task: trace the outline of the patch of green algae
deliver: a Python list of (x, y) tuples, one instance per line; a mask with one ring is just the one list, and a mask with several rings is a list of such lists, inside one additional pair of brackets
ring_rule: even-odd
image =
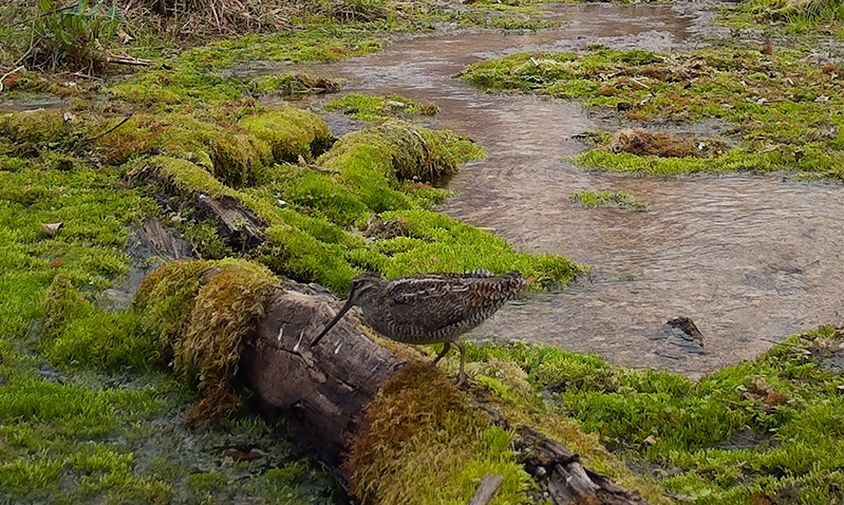
[(325, 109), (331, 111), (339, 111), (355, 119), (365, 121), (378, 121), (393, 117), (398, 118), (409, 119), (420, 116), (435, 116), (439, 111), (439, 107), (431, 103), (423, 103), (407, 98), (395, 95), (387, 96), (375, 96), (358, 93), (351, 93), (339, 98), (326, 102)]
[(739, 144), (712, 158), (664, 158), (611, 151), (603, 146), (578, 156), (578, 162), (588, 168), (670, 175), (698, 172), (752, 171), (757, 172), (790, 171), (805, 177), (844, 178), (840, 161), (844, 155), (844, 93), (840, 77), (844, 71), (840, 65), (817, 66), (805, 61), (798, 52), (776, 48), (771, 56), (758, 51), (724, 46), (677, 54), (658, 53), (636, 49), (628, 50), (601, 49), (580, 53), (570, 52), (513, 55), (472, 65), (462, 73), (463, 78), (488, 90), (535, 92), (555, 97), (584, 100), (588, 106), (619, 108), (631, 120), (663, 118), (678, 122), (692, 122), (711, 118), (727, 121), (729, 128), (728, 135), (740, 137)]

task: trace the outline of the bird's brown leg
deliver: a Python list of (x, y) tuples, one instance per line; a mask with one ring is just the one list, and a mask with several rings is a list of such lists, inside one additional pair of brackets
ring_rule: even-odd
[(465, 355), (464, 357), (465, 349), (464, 344), (460, 341), (455, 341), (454, 344), (458, 347), (460, 354), (460, 360), (458, 376), (457, 381), (457, 386), (462, 386), (466, 381), (465, 373), (464, 369), (465, 361)]
[(442, 350), (436, 357), (432, 362), (432, 365), (436, 365), (442, 358), (446, 356), (449, 351), (451, 346), (451, 342), (445, 342)]

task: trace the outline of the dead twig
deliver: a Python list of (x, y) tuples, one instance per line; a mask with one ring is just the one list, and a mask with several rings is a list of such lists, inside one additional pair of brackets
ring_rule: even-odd
[(86, 145), (99, 139), (112, 132), (127, 122), (134, 115), (134, 110), (116, 124), (104, 131), (92, 137), (86, 139), (81, 142), (81, 145)]
[(469, 505), (489, 505), (503, 482), (503, 477), (492, 474), (486, 474), (479, 485)]
[(127, 56), (120, 56), (109, 55), (107, 58), (107, 63), (112, 64), (117, 64), (133, 66), (142, 66), (147, 67), (151, 65), (151, 61), (131, 57)]
[(20, 65), (1, 76), (0, 77), (0, 93), (2, 93), (4, 89), (4, 87), (3, 83), (6, 78), (11, 75), (25, 69), (24, 65)]

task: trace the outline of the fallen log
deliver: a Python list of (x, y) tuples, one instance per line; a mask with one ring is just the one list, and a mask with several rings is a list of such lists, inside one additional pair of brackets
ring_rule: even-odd
[[(245, 382), (262, 412), (271, 419), (285, 418), (300, 440), (323, 460), (346, 471), (346, 477), (355, 480), (354, 471), (344, 459), (349, 451), (355, 452), (357, 440), (367, 437), (373, 420), (367, 417), (366, 408), (398, 374), (414, 360), (398, 351), (388, 349), (360, 331), (353, 322), (342, 320), (326, 338), (324, 345), (312, 348), (307, 344), (336, 313), (335, 307), (323, 296), (315, 296), (280, 287), (269, 301), (264, 316), (257, 325), (254, 340), (242, 357), (241, 368)], [(525, 469), (538, 484), (543, 496), (555, 504), (585, 503), (608, 504), (641, 504), (646, 503), (638, 494), (625, 490), (603, 475), (585, 468), (577, 456), (559, 442), (549, 438), (530, 426), (515, 426), (493, 407), (484, 388), (471, 388), (468, 393), (456, 393), (470, 408), (486, 416), (493, 424), (513, 431), (516, 450)], [(438, 369), (424, 364), (421, 373), (432, 381), (443, 373)], [(454, 389), (449, 379), (442, 387)]]

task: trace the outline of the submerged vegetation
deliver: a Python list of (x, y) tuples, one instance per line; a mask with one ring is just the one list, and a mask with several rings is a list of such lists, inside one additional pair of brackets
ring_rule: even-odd
[(611, 191), (601, 190), (597, 191), (591, 190), (586, 190), (572, 193), (571, 200), (585, 208), (609, 207), (642, 211), (647, 207), (634, 195), (623, 191)]
[[(844, 155), (844, 116), (829, 112), (844, 109), (844, 92), (839, 76), (844, 74), (841, 65), (816, 66), (805, 60), (796, 52), (778, 49), (772, 56), (759, 51), (725, 46), (678, 54), (658, 53), (638, 49), (624, 50), (600, 49), (581, 53), (566, 52), (531, 55), (519, 54), (477, 63), (462, 73), (463, 78), (488, 90), (535, 92), (555, 97), (583, 99), (588, 106), (616, 108), (631, 120), (647, 121), (658, 118), (681, 122), (693, 122), (711, 118), (727, 121), (726, 135), (739, 137), (738, 144), (706, 158), (697, 155), (698, 146), (689, 144), (689, 156), (658, 156), (647, 151), (633, 152), (608, 145), (581, 154), (578, 161), (586, 167), (664, 175), (698, 172), (754, 171), (759, 172), (792, 171), (806, 177), (844, 178), (840, 161)], [(715, 139), (710, 145), (727, 145), (723, 140)]]
[(359, 93), (351, 93), (340, 98), (334, 99), (325, 104), (325, 109), (331, 111), (339, 111), (355, 119), (365, 121), (379, 121), (390, 117), (408, 119), (419, 116), (434, 116), (439, 112), (439, 108), (436, 104), (418, 102), (414, 100), (399, 96), (372, 96)]

